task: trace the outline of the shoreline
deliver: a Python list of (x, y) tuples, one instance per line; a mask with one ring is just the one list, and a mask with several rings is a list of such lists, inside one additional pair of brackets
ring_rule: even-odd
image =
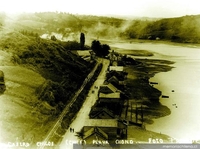
[[(129, 107), (129, 112), (128, 117), (131, 117), (131, 120), (133, 120), (137, 117), (133, 116), (132, 117), (132, 112), (135, 112), (134, 107), (138, 105), (142, 105), (143, 109), (143, 116), (139, 115), (139, 120), (141, 123), (141, 117), (143, 117), (143, 122), (144, 120), (145, 125), (150, 125), (154, 123), (153, 119), (158, 119), (167, 116), (171, 114), (171, 110), (166, 106), (161, 104), (160, 99), (161, 96), (162, 98), (162, 91), (158, 90), (155, 86), (159, 83), (157, 82), (152, 82), (151, 79), (152, 78), (157, 74), (161, 72), (166, 72), (171, 71), (174, 67), (170, 65), (176, 63), (171, 61), (166, 60), (158, 59), (152, 57), (148, 59), (146, 51), (138, 50), (137, 49), (136, 54), (138, 51), (141, 56), (143, 52), (144, 54), (145, 58), (137, 58), (134, 60), (140, 63), (139, 65), (125, 66), (125, 71), (129, 73), (128, 74), (126, 82), (128, 87), (128, 91), (126, 92), (129, 92), (131, 96), (129, 102), (129, 106), (130, 104), (131, 102), (131, 108)], [(132, 126), (129, 128), (130, 132), (128, 138), (135, 138), (137, 142), (138, 141), (141, 141), (148, 142), (148, 138), (151, 138), (153, 135), (153, 138), (163, 139), (165, 143), (170, 143), (171, 137), (166, 134), (164, 134), (151, 131), (153, 130), (148, 130), (134, 126), (132, 128)], [(134, 132), (138, 135), (130, 135)], [(139, 114), (141, 111), (140, 109)]]
[[(142, 62), (143, 65), (141, 66), (135, 66), (127, 68), (126, 67), (126, 72), (127, 70), (129, 75), (130, 73), (127, 83), (127, 85), (131, 87), (129, 87), (129, 91), (132, 93), (131, 96), (132, 99), (135, 99), (136, 102), (141, 102), (145, 105), (149, 107), (149, 109), (147, 109), (149, 116), (152, 116), (153, 118), (162, 117), (170, 114), (169, 110), (167, 110), (166, 106), (162, 105), (160, 102), (159, 98), (161, 97), (162, 93), (163, 92), (154, 87), (156, 84), (157, 86), (157, 82), (153, 82), (153, 84), (149, 83), (152, 82), (149, 80), (155, 76), (155, 74), (156, 74), (160, 72), (165, 72), (170, 71), (173, 67), (168, 65), (173, 62), (167, 61), (164, 62), (169, 63), (167, 64), (160, 64), (157, 62), (163, 63), (164, 61), (165, 60), (158, 60), (150, 59), (152, 60), (142, 59), (138, 59), (136, 60)], [(153, 114), (149, 114), (150, 110), (151, 110), (152, 113), (154, 111), (159, 113)], [(163, 111), (164, 109), (168, 111), (166, 112)], [(134, 79), (133, 77), (134, 74)]]
[[(130, 70), (126, 69), (126, 70), (130, 71), (127, 73), (129, 74), (132, 68), (133, 71), (132, 74), (134, 73), (137, 74), (134, 79), (130, 79), (132, 80), (128, 83), (134, 84), (132, 89), (132, 93), (133, 91), (134, 95), (130, 96), (135, 99), (131, 101), (133, 102), (131, 103), (142, 103), (144, 112), (143, 111), (144, 116), (144, 120), (145, 126), (150, 125), (154, 123), (153, 119), (158, 119), (167, 116), (171, 114), (171, 110), (166, 106), (161, 104), (160, 102), (160, 98), (162, 95), (162, 91), (161, 91), (154, 87), (157, 85), (157, 81), (152, 84), (150, 84), (150, 79), (160, 72), (172, 71), (170, 70), (174, 67), (172, 67), (168, 65), (162, 65), (162, 69), (157, 67), (161, 66), (156, 63), (154, 63), (155, 60), (152, 59), (147, 61), (151, 61), (152, 65), (154, 64), (156, 66), (152, 69), (148, 70), (148, 73), (140, 70), (144, 69), (143, 68), (139, 66), (129, 68)], [(133, 138), (133, 137), (138, 141), (144, 141), (148, 142), (148, 138), (152, 138), (163, 139), (165, 143), (170, 143), (170, 141), (172, 137), (165, 134), (160, 133), (150, 130), (137, 127), (130, 127), (129, 130), (131, 131), (130, 136), (127, 137), (129, 138)], [(136, 136), (132, 135), (131, 136), (132, 132), (138, 132), (136, 133), (137, 135)], [(147, 62), (146, 64), (143, 62), (145, 68), (149, 63)], [(141, 60), (145, 62), (146, 59)], [(143, 78), (140, 78), (142, 74)], [(139, 98), (142, 96), (142, 99)]]
[[(107, 39), (103, 38), (105, 39), (98, 39), (104, 43), (109, 44), (109, 43), (111, 44), (116, 42), (119, 43), (119, 40), (120, 40), (120, 43), (136, 44), (148, 43), (151, 44), (164, 44), (176, 46), (180, 46), (194, 48), (200, 48), (200, 43), (188, 43), (174, 42), (167, 40), (148, 40), (136, 39)], [(94, 39), (96, 38), (91, 38)]]

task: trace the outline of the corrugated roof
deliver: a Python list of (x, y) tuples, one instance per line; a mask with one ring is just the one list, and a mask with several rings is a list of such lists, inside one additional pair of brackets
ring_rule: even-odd
[(88, 130), (89, 131), (84, 132), (84, 139), (86, 139), (91, 136), (94, 135), (95, 135), (95, 137), (99, 136), (104, 139), (108, 139), (108, 136), (104, 131), (97, 127), (94, 127)]
[(114, 92), (120, 91), (115, 87), (115, 86), (110, 83), (107, 85), (109, 88), (110, 89)]
[(110, 71), (114, 70), (115, 71), (123, 71), (124, 69), (124, 67), (122, 66), (110, 66), (109, 69)]
[(119, 81), (116, 76), (113, 76), (109, 78), (108, 81), (109, 83), (116, 82), (114, 83), (119, 83)]
[(90, 55), (90, 51), (88, 50), (77, 50), (78, 55), (81, 56)]
[(106, 127), (118, 127), (118, 121), (115, 119), (89, 119), (85, 122), (85, 126), (91, 126)]
[(90, 117), (94, 118), (98, 116), (100, 114), (104, 112), (104, 113), (108, 113), (106, 114), (108, 115), (112, 118), (116, 117), (114, 115), (109, 109), (105, 108), (93, 108), (91, 114), (90, 112)]
[(105, 92), (102, 90), (106, 90), (104, 89), (109, 88), (107, 89), (114, 93), (116, 92), (120, 92), (120, 90), (115, 87), (115, 86), (110, 83), (109, 84), (105, 84), (100, 86), (100, 92)]
[(99, 98), (104, 98), (117, 99), (115, 98), (119, 99), (120, 97), (120, 92), (116, 92), (118, 93), (111, 93), (107, 94), (101, 93), (99, 94)]

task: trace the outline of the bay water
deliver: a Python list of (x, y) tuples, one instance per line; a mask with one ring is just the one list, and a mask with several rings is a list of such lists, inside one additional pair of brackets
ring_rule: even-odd
[(173, 138), (176, 142), (181, 143), (191, 143), (192, 140), (200, 140), (200, 48), (193, 45), (176, 45), (160, 43), (113, 43), (109, 46), (125, 49), (134, 50), (145, 50), (149, 51), (154, 52), (154, 56), (145, 58), (160, 59), (173, 61), (176, 62), (170, 66), (175, 67), (170, 71), (157, 73), (150, 81), (154, 82), (158, 82), (158, 85), (154, 85), (154, 87), (160, 90), (163, 95), (169, 96), (169, 98), (160, 98), (161, 104), (166, 105), (171, 110), (171, 114), (167, 116), (156, 119), (153, 119), (154, 123), (150, 125), (146, 125), (146, 129), (161, 133), (166, 134)]

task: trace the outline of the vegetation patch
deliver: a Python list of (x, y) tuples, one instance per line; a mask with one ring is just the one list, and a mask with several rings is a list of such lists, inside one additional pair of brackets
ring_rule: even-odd
[(91, 87), (101, 71), (103, 65), (101, 64), (99, 64), (93, 76), (79, 95), (76, 100), (71, 107), (69, 111), (65, 116), (63, 119), (62, 124), (61, 122), (62, 130), (65, 131), (66, 131), (70, 125), (75, 116), (78, 112), (85, 100)]
[(1, 101), (3, 117), (1, 119), (3, 122), (2, 126), (4, 130), (3, 141), (14, 141), (18, 138), (19, 141), (25, 141), (35, 143), (39, 141), (42, 141), (54, 123), (60, 113), (69, 101), (73, 95), (82, 84), (86, 77), (94, 67), (95, 63), (87, 62), (80, 57), (72, 53), (61, 45), (59, 40), (57, 41), (42, 39), (31, 32), (20, 32), (15, 31), (1, 34), (0, 49), (5, 53), (9, 53), (9, 66), (0, 66), (5, 75), (5, 80), (6, 90), (2, 96), (1, 94), (2, 100)]

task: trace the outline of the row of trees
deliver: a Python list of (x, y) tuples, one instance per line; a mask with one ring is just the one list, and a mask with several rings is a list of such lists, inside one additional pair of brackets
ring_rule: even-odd
[(22, 30), (18, 32), (20, 32), (20, 33), (27, 36), (38, 37), (39, 37), (39, 34), (33, 31), (26, 30)]
[[(80, 41), (79, 43), (76, 41), (61, 42), (61, 44), (65, 49), (72, 50), (84, 50), (89, 49), (89, 47), (85, 45), (85, 35), (84, 33), (80, 33)], [(106, 44), (101, 44), (100, 41), (96, 40), (93, 40), (91, 44), (91, 48), (95, 53), (97, 56), (104, 57), (108, 55), (109, 54), (110, 46)], [(54, 36), (56, 35), (52, 35), (50, 40), (57, 41), (56, 37)]]
[[(95, 53), (97, 56), (104, 57), (108, 55), (109, 54), (110, 46), (106, 44), (101, 44), (99, 40), (93, 40), (91, 44), (91, 48)], [(87, 49), (85, 46), (85, 35), (86, 34), (82, 33), (80, 35), (80, 49), (82, 50)]]

